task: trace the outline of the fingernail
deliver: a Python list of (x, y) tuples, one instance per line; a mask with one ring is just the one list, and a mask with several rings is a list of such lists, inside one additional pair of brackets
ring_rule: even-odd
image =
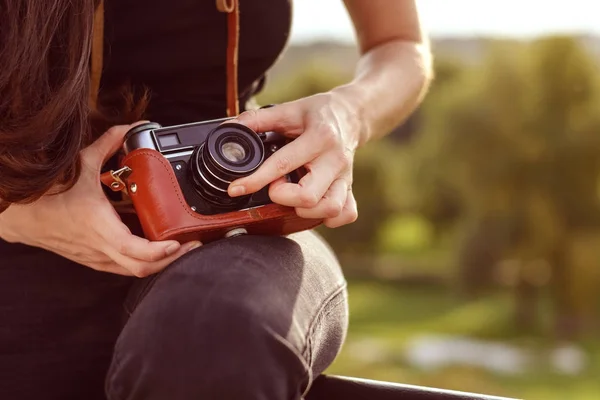
[(174, 254), (181, 247), (180, 243), (176, 242), (166, 247), (165, 251), (167, 256)]
[(245, 194), (245, 187), (241, 186), (233, 186), (230, 190), (229, 192), (232, 197), (240, 196)]
[(189, 252), (201, 246), (202, 244), (201, 242), (197, 241), (192, 241), (194, 242), (190, 242), (185, 245), (185, 252)]

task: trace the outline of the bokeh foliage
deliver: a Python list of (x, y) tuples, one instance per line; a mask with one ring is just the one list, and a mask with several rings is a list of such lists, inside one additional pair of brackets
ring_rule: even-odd
[[(458, 59), (437, 58), (435, 62), (436, 78), (426, 99), (411, 121), (416, 133), (409, 142), (394, 140), (394, 133), (359, 150), (355, 160), (354, 189), (359, 207), (359, 220), (354, 224), (334, 230), (321, 230), (340, 256), (350, 278), (355, 277), (394, 280), (399, 286), (417, 276), (416, 282), (438, 288), (440, 278), (445, 289), (466, 301), (485, 301), (500, 292), (510, 297), (511, 317), (503, 320), (506, 329), (493, 325), (498, 331), (550, 340), (596, 341), (600, 330), (600, 162), (600, 79), (598, 62), (571, 37), (553, 36), (526, 42), (491, 41), (484, 58), (473, 64)], [(277, 82), (272, 82), (259, 100), (264, 103), (285, 101), (327, 90), (352, 78), (332, 65), (322, 65), (316, 60), (302, 66)]]

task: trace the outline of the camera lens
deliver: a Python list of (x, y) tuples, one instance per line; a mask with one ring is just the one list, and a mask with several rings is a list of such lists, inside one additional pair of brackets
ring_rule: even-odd
[(228, 196), (227, 189), (232, 181), (250, 174), (256, 170), (263, 162), (265, 152), (263, 143), (259, 135), (249, 128), (240, 124), (226, 123), (219, 126), (210, 132), (205, 142), (196, 148), (192, 156), (190, 166), (194, 187), (201, 196), (215, 205), (223, 207), (230, 207), (244, 201), (246, 198), (232, 198)]
[(226, 159), (231, 162), (236, 163), (242, 162), (246, 156), (246, 151), (242, 145), (233, 141), (229, 141), (224, 143), (221, 147), (221, 152)]

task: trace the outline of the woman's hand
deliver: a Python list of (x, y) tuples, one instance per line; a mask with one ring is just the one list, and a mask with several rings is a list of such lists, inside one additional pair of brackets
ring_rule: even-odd
[[(273, 131), (297, 139), (276, 152), (252, 175), (231, 183), (228, 195), (235, 196), (256, 192), (270, 183), (269, 194), (274, 203), (295, 207), (299, 216), (309, 218), (324, 218), (326, 227), (336, 227), (353, 222), (357, 217), (357, 207), (352, 191), (352, 169), (354, 153), (357, 147), (384, 136), (405, 121), (421, 102), (433, 77), (432, 62), (428, 40), (421, 26), (416, 0), (370, 0), (343, 0), (354, 25), (361, 55), (353, 80), (328, 92), (270, 108), (242, 113), (236, 120), (259, 132)], [(303, 165), (310, 171), (298, 184), (288, 183), (281, 177)]]
[(12, 205), (5, 212), (0, 214), (0, 237), (8, 242), (24, 244), (49, 250), (71, 260), (94, 269), (118, 274), (142, 277), (158, 272), (182, 255), (200, 245), (199, 241), (181, 245), (176, 241), (152, 242), (134, 235), (130, 231), (122, 222), (103, 192), (99, 178), (102, 165), (121, 145), (124, 135), (133, 126), (125, 125), (113, 127), (89, 147), (82, 151), (82, 172), (80, 178), (73, 188), (61, 194), (45, 196), (35, 203), (28, 205)]
[[(269, 193), (271, 200), (275, 203), (295, 208), (298, 215), (304, 218), (324, 219), (324, 224), (329, 227), (337, 227), (354, 222), (357, 218), (357, 205), (352, 192), (352, 173), (354, 154), (359, 142), (361, 128), (358, 116), (340, 94), (331, 92), (317, 95), (269, 108), (244, 112), (232, 121), (243, 124), (258, 132), (274, 131), (295, 139), (269, 157), (259, 169), (251, 175), (232, 182), (229, 189), (229, 195), (233, 197), (255, 192), (270, 184)], [(308, 172), (297, 184), (285, 181), (285, 175), (304, 166)]]

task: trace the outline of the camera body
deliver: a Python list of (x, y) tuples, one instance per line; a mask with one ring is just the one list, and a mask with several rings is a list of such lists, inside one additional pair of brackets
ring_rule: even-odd
[[(274, 132), (258, 133), (243, 125), (227, 121), (232, 118), (218, 119), (165, 127), (153, 122), (145, 123), (132, 128), (125, 136), (119, 170), (103, 174), (101, 181), (115, 191), (124, 190), (131, 200), (145, 237), (152, 240), (176, 239), (181, 241), (198, 240), (205, 242), (244, 233), (274, 235), (283, 235), (313, 228), (323, 220), (303, 219), (297, 216), (294, 209), (272, 203), (266, 187), (255, 193), (241, 197), (231, 198), (227, 193), (227, 188), (232, 181), (255, 172), (270, 156), (289, 142), (288, 138)], [(301, 169), (286, 175), (287, 181), (297, 183), (304, 173)]]
[[(255, 194), (234, 198), (228, 197), (227, 188), (233, 180), (251, 174), (272, 154), (287, 143), (286, 138), (273, 132), (258, 134), (243, 125), (227, 123), (227, 118), (175, 126), (163, 127), (156, 123), (148, 123), (135, 127), (127, 133), (123, 147), (125, 154), (144, 148), (156, 150), (167, 159), (173, 168), (175, 176), (185, 199), (193, 211), (203, 215), (214, 215), (231, 211), (248, 209), (265, 205), (271, 203), (267, 186)], [(288, 181), (297, 183), (301, 176), (299, 171), (295, 171), (287, 176)]]

